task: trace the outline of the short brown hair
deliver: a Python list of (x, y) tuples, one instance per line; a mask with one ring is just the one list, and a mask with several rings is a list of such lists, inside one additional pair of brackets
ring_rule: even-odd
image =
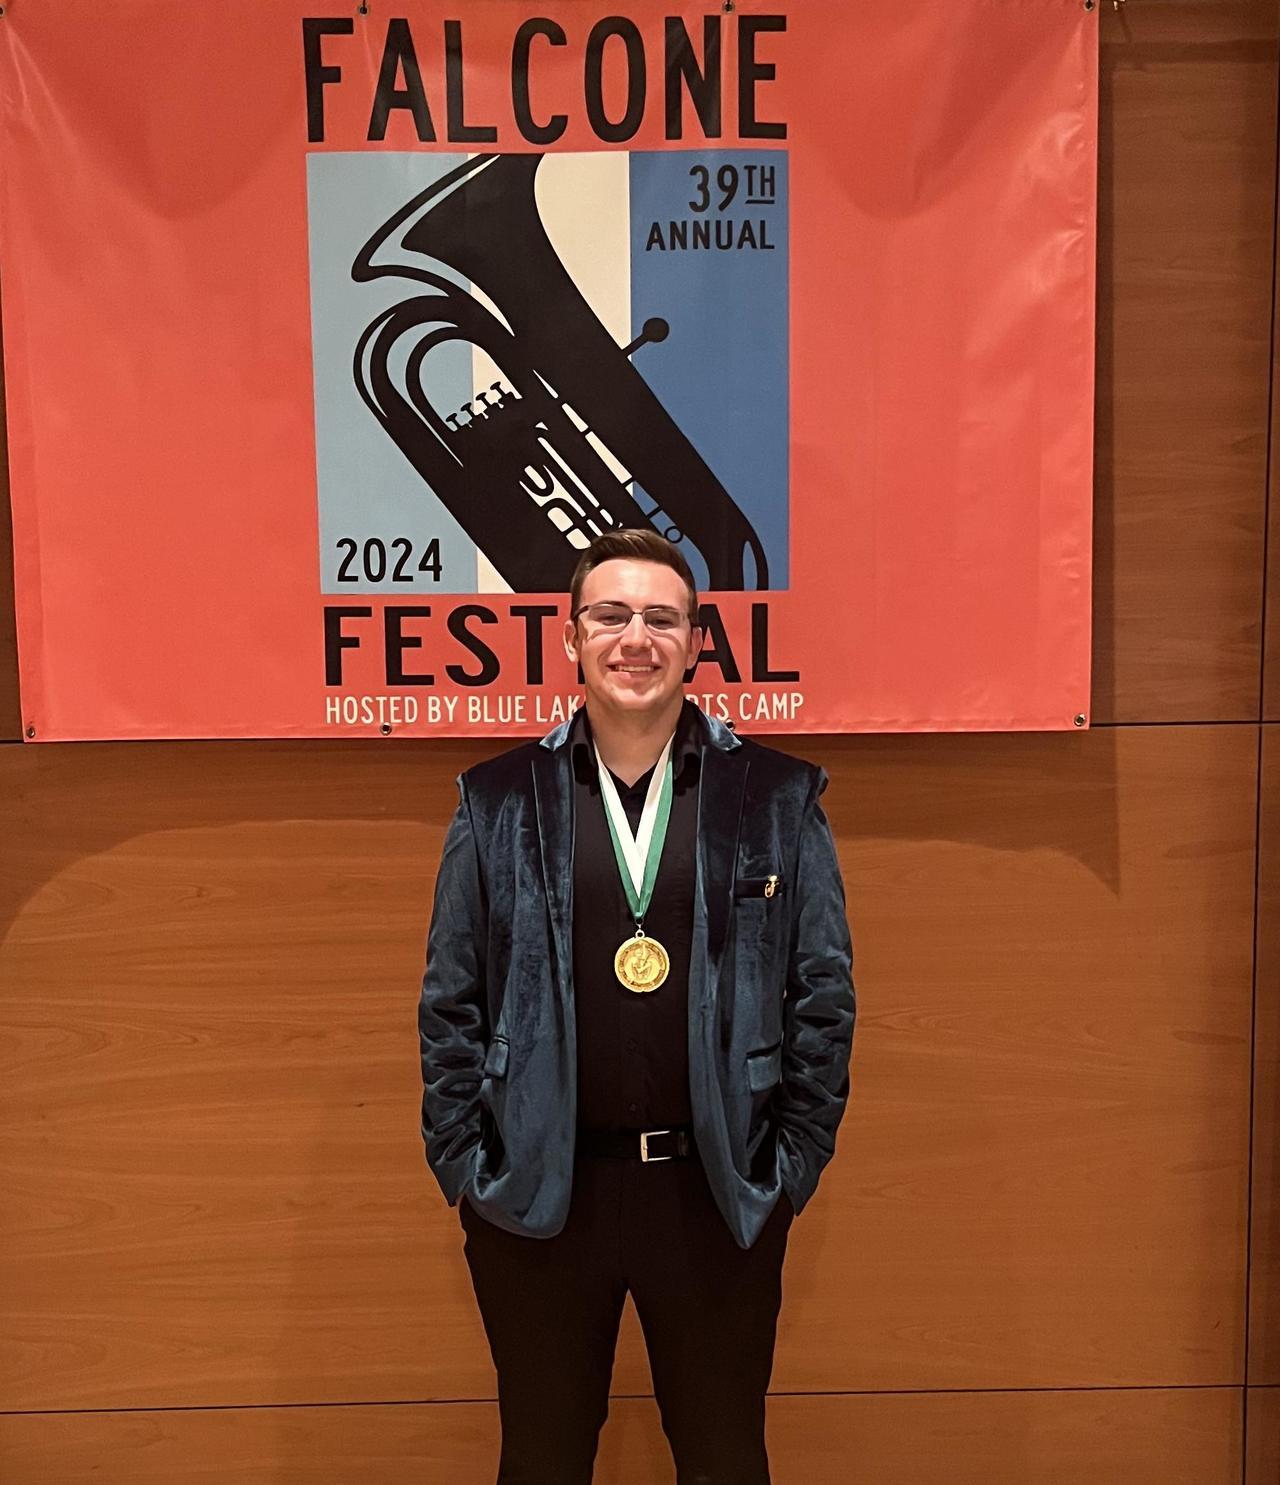
[(653, 530), (646, 528), (619, 528), (606, 532), (594, 539), (582, 553), (572, 575), (570, 591), (570, 615), (577, 614), (586, 577), (596, 567), (610, 560), (623, 559), (651, 562), (671, 568), (682, 578), (688, 590), (688, 615), (691, 626), (697, 627), (699, 614), (697, 588), (688, 562), (677, 546)]

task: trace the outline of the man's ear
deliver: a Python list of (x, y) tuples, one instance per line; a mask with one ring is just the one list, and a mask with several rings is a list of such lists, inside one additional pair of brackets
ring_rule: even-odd
[(684, 668), (683, 679), (684, 684), (689, 684), (692, 679), (692, 674), (702, 647), (703, 637), (703, 630), (697, 626), (692, 626), (690, 634), (687, 663)]
[(579, 660), (577, 630), (576, 620), (566, 619), (562, 633), (562, 639), (566, 654), (571, 663), (578, 664)]

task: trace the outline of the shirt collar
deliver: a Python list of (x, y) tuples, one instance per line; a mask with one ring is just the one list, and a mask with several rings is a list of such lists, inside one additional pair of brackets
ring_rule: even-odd
[[(673, 777), (679, 779), (686, 769), (700, 760), (701, 746), (698, 723), (699, 715), (697, 706), (686, 698), (678, 718), (672, 749)], [(580, 778), (594, 778), (596, 774), (596, 757), (587, 710), (585, 706), (579, 708), (573, 717), (570, 732), (570, 742), (575, 773)]]

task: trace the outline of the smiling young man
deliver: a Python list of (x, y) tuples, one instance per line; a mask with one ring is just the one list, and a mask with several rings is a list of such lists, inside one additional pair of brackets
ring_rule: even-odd
[(651, 531), (619, 530), (600, 537), (584, 552), (573, 578), (564, 648), (583, 673), (586, 706), (541, 741), (517, 748), (465, 772), (439, 870), (419, 1017), (427, 1159), (449, 1202), (460, 1203), (466, 1256), (497, 1372), (502, 1438), (498, 1485), (589, 1485), (608, 1397), (621, 1305), (630, 1291), (644, 1331), (658, 1405), (682, 1485), (767, 1485), (764, 1421), (788, 1230), (830, 1158), (846, 1099), (855, 1006), (843, 889), (830, 831), (818, 800), (827, 780), (821, 769), (739, 737), (683, 698), (683, 680), (701, 647), (694, 579), (678, 549)]

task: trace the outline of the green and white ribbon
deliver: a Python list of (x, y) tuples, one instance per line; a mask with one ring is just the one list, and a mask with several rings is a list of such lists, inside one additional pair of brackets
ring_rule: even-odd
[(654, 768), (647, 792), (637, 833), (633, 836), (612, 775), (597, 753), (600, 786), (615, 857), (631, 911), (639, 928), (652, 897), (668, 826), (673, 792), (673, 770), (670, 756), (674, 740), (674, 733), (664, 748)]

